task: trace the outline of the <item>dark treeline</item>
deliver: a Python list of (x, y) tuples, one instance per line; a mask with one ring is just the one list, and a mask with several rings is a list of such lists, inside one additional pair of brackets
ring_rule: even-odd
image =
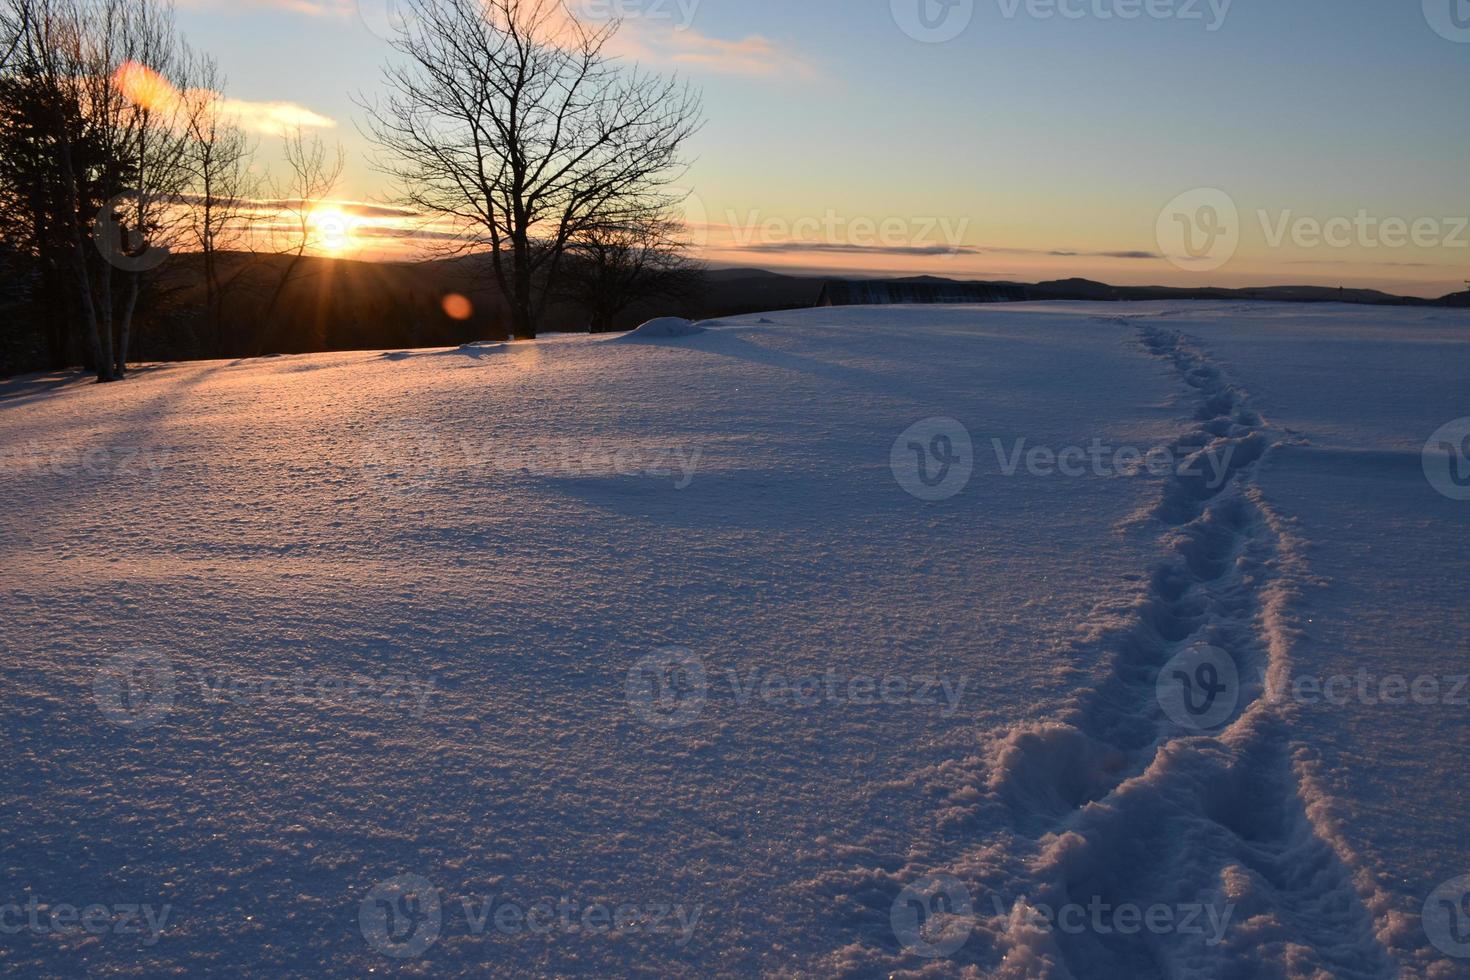
[(257, 146), (226, 111), (225, 81), (211, 58), (188, 47), (163, 0), (4, 0), (0, 101), (0, 373), (83, 366), (104, 382), (125, 378), (129, 361), (455, 343), (474, 339), (533, 338), (541, 328), (612, 330), (655, 301), (684, 305), (703, 281), (682, 240), (681, 148), (699, 126), (699, 99), (676, 82), (617, 65), (602, 53), (617, 24), (590, 29), (567, 15), (560, 0), (411, 0), (380, 94), (360, 99), (377, 152), (373, 163), (392, 183), (398, 205), (436, 227), (434, 261), (374, 264), (322, 257), (312, 211), (340, 185), (344, 153), (298, 131), (283, 133), (284, 161), (272, 172), (257, 165)]

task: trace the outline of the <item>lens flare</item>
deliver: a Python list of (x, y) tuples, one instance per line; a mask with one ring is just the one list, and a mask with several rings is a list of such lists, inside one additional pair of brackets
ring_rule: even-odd
[(461, 321), (469, 319), (473, 314), (473, 306), (470, 300), (461, 294), (451, 293), (444, 297), (441, 304), (444, 313), (452, 319)]

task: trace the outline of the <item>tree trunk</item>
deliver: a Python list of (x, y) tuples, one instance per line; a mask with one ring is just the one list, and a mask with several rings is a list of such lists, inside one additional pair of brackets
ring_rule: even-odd
[(536, 327), (533, 309), (532, 286), (532, 275), (529, 250), (529, 237), (523, 234), (517, 234), (514, 241), (513, 266), (513, 294), (511, 298), (513, 332), (515, 339), (535, 339)]
[(100, 327), (97, 306), (92, 290), (87, 253), (87, 236), (83, 233), (80, 223), (81, 199), (70, 139), (63, 122), (59, 129), (59, 146), (68, 204), (66, 223), (72, 253), (71, 260), (76, 281), (78, 302), (82, 311), (87, 333), (91, 366), (96, 370), (98, 383), (111, 381), (112, 360), (110, 346), (110, 330), (106, 334), (104, 348), (104, 332)]
[(115, 379), (121, 379), (126, 376), (132, 322), (140, 289), (139, 282), (140, 277), (136, 272), (128, 276), (129, 284), (124, 306), (118, 321), (118, 336), (115, 354)]

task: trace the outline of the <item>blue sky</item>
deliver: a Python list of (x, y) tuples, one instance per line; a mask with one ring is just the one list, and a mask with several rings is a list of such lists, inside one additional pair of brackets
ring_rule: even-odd
[[(692, 218), (712, 260), (760, 265), (1027, 278), (1085, 275), (1117, 282), (1241, 284), (1295, 282), (1374, 286), (1424, 294), (1446, 293), (1470, 276), (1470, 231), (1456, 230), (1458, 216), (1469, 214), (1470, 0), (802, 0), (573, 0), (572, 11), (593, 20), (611, 10), (625, 14), (620, 50), (654, 68), (681, 73), (704, 90), (708, 123), (694, 145)], [(341, 197), (379, 201), (387, 190), (368, 165), (353, 94), (374, 92), (389, 47), (366, 26), (382, 20), (382, 1), (274, 0), (188, 0), (178, 19), (193, 44), (216, 55), (238, 100), (293, 103), (337, 122), (323, 134), (344, 144), (350, 162)], [(1224, 191), (1240, 234), (1223, 265), (1172, 250), (1159, 231), (1178, 196), (1194, 222), (1196, 189)], [(925, 42), (906, 34), (922, 3), (949, 39)], [(1333, 245), (1314, 239), (1312, 227), (1337, 222)], [(1418, 230), (1399, 245), (1395, 221)], [(273, 139), (265, 138), (263, 162), (279, 153)]]

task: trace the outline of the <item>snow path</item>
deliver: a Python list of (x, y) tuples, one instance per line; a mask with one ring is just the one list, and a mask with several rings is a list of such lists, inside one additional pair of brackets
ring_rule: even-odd
[[(1169, 477), (1153, 513), (1170, 556), (1150, 571), (1148, 591), (1124, 620), (1109, 614), (1086, 642), (1087, 650), (1106, 651), (1099, 674), (1054, 721), (1024, 726), (995, 738), (983, 756), (937, 768), (929, 777), (946, 796), (935, 837), (905, 856), (902, 869), (832, 875), (812, 884), (834, 896), (869, 897), (856, 916), (876, 947), (854, 944), (828, 960), (834, 968), (891, 970), (920, 963), (888, 934), (893, 889), (937, 874), (952, 875), (968, 889), (989, 944), (967, 943), (937, 970), (972, 962), (994, 977), (1251, 977), (1325, 975), (1372, 980), (1397, 976), (1400, 968), (1377, 936), (1386, 930), (1369, 909), (1384, 906), (1368, 875), (1350, 868), (1351, 849), (1314, 824), (1312, 812), (1326, 802), (1297, 770), (1285, 698), (1293, 631), (1291, 604), (1306, 573), (1301, 545), (1254, 485), (1256, 466), (1286, 438), (1250, 407), (1248, 398), (1188, 337), (1157, 323), (1170, 312), (1108, 319), (1137, 327), (1141, 348), (1169, 365), (1193, 394), (1195, 424), (1172, 448), (1192, 464)], [(1058, 909), (1103, 906), (1202, 908), (1231, 922), (1225, 933), (1122, 936), (1055, 928)], [(1182, 668), (1186, 685), (1221, 654), (1238, 675), (1222, 685), (1228, 722), (1216, 735), (1160, 709), (1162, 677)], [(1014, 830), (978, 849), (970, 838), (1001, 808)]]

